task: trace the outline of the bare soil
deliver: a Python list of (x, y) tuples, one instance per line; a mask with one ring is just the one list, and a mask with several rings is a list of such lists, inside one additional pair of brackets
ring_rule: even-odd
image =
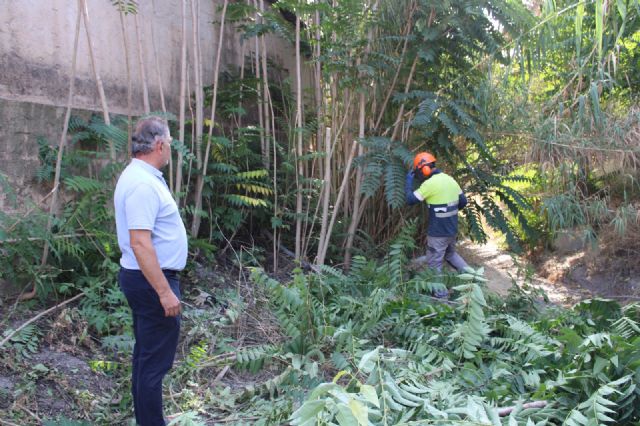
[(640, 275), (634, 275), (633, 270), (619, 264), (620, 259), (610, 259), (606, 260), (591, 252), (589, 248), (583, 248), (570, 254), (547, 252), (532, 263), (527, 260), (501, 249), (494, 240), (482, 245), (467, 241), (458, 244), (458, 251), (470, 265), (477, 267), (484, 266), (489, 289), (499, 294), (505, 295), (514, 283), (521, 285), (525, 283), (543, 289), (551, 302), (565, 306), (570, 306), (582, 300), (597, 297), (610, 298), (624, 303), (640, 300)]

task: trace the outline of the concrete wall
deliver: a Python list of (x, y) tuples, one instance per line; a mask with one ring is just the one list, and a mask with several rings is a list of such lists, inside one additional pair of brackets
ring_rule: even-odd
[[(18, 193), (32, 182), (33, 171), (37, 165), (37, 137), (43, 136), (56, 143), (60, 134), (68, 92), (78, 7), (76, 0), (0, 0), (0, 173), (7, 175)], [(178, 115), (182, 26), (180, 0), (139, 0), (138, 22), (143, 42), (142, 53), (148, 81), (151, 111), (160, 111), (160, 85), (164, 90), (168, 110)], [(87, 0), (91, 35), (95, 50), (96, 64), (104, 85), (109, 111), (118, 114), (127, 114), (127, 68), (120, 15), (110, 0)], [(80, 34), (73, 108), (100, 112), (101, 105), (91, 64), (84, 22)], [(220, 0), (201, 0), (199, 13), (200, 39), (204, 70), (203, 79), (206, 86), (212, 83), (215, 54), (218, 44), (219, 27), (211, 23), (218, 20)], [(143, 113), (142, 88), (134, 16), (124, 17), (133, 92), (132, 113), (136, 115)], [(245, 55), (249, 55), (254, 43), (247, 41), (244, 48), (236, 28), (227, 24), (222, 49), (222, 69), (237, 70)], [(294, 51), (289, 43), (281, 39), (269, 36), (267, 43), (271, 59), (280, 65), (286, 74), (295, 69)], [(187, 3), (188, 59), (192, 64), (192, 24), (190, 2)], [(155, 62), (152, 32), (158, 54), (159, 68)], [(4, 194), (0, 193), (0, 210), (5, 207)], [(193, 68), (189, 77), (193, 83)]]
[[(60, 106), (65, 106), (70, 76), (77, 9), (76, 0), (0, 0), (0, 98)], [(139, 1), (138, 20), (143, 45), (142, 54), (147, 76), (152, 110), (160, 110), (159, 87), (161, 83), (169, 102), (168, 109), (177, 112), (179, 90), (182, 25), (180, 0)], [(91, 34), (95, 50), (97, 67), (104, 84), (110, 111), (123, 114), (127, 113), (127, 70), (122, 29), (119, 13), (109, 0), (87, 0)], [(211, 23), (218, 20), (220, 0), (201, 0), (199, 15), (200, 37), (205, 84), (212, 84), (214, 59), (218, 44), (218, 26)], [(87, 40), (83, 23), (80, 34), (74, 107), (98, 110), (100, 105), (90, 60)], [(133, 111), (138, 113), (143, 110), (142, 91), (134, 17), (129, 15), (124, 18), (133, 88)], [(234, 26), (227, 24), (222, 49), (222, 69), (240, 67), (243, 51), (239, 34)], [(272, 59), (283, 66), (285, 71), (294, 69), (293, 51), (288, 43), (276, 37), (270, 37), (267, 41)], [(188, 58), (191, 64), (192, 24), (190, 2), (187, 3)], [(153, 33), (159, 60), (159, 74), (154, 58)], [(253, 44), (249, 40), (244, 53), (248, 54)]]

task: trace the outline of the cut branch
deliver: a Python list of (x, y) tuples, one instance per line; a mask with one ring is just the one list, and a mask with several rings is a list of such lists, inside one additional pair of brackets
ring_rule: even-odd
[[(535, 402), (526, 403), (522, 405), (522, 409), (537, 408), (543, 408), (547, 406), (547, 401), (533, 401)], [(518, 406), (513, 406), (511, 407), (499, 408), (498, 410), (498, 414), (500, 417), (504, 417), (512, 413), (517, 407)]]
[(84, 293), (79, 293), (79, 294), (69, 299), (46, 310), (33, 317), (11, 332), (0, 342), (0, 348), (12, 338), (21, 330), (25, 328), (25, 327), (57, 309), (70, 303), (80, 298), (86, 294)]

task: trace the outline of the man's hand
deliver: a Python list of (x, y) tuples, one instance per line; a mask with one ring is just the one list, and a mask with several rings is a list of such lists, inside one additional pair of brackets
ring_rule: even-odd
[(179, 315), (181, 311), (181, 305), (179, 300), (171, 289), (159, 295), (160, 302), (164, 310), (166, 317), (175, 317)]

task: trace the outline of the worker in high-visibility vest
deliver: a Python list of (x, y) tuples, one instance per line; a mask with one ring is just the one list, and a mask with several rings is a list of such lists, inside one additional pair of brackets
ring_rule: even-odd
[[(458, 211), (466, 206), (467, 200), (458, 183), (450, 176), (439, 170), (436, 166), (436, 159), (431, 153), (421, 152), (415, 156), (413, 163), (413, 169), (407, 174), (405, 188), (407, 205), (412, 205), (422, 202), (427, 202), (429, 210), (427, 237), (427, 251), (426, 256), (427, 266), (441, 271), (444, 259), (460, 273), (469, 266), (465, 261), (456, 251), (456, 245), (458, 229)], [(414, 179), (416, 176), (425, 179), (414, 192)]]

